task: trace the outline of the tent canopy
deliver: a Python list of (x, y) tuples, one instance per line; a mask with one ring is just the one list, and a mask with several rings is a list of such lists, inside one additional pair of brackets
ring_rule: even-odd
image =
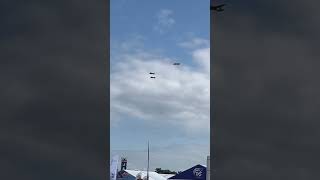
[(180, 179), (197, 180), (206, 180), (206, 167), (202, 165), (199, 164), (182, 172), (174, 176), (169, 178), (170, 179)]

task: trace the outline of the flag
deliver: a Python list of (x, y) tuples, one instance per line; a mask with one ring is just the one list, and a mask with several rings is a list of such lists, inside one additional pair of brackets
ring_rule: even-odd
[(120, 156), (116, 155), (112, 157), (110, 165), (110, 180), (116, 180), (117, 174), (118, 163), (119, 161), (119, 157)]

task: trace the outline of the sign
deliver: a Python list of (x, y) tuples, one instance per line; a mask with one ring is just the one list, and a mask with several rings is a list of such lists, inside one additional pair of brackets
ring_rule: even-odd
[(194, 176), (199, 177), (201, 177), (203, 173), (203, 168), (194, 168), (193, 172)]

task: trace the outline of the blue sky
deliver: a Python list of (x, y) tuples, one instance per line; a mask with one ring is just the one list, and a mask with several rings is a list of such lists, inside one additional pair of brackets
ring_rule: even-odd
[[(182, 170), (198, 163), (204, 164), (209, 151), (209, 115), (209, 78), (209, 24), (209, 0), (189, 0), (185, 1), (177, 0), (111, 0), (111, 95), (111, 109), (111, 155), (118, 154), (128, 157), (128, 169), (145, 169), (145, 158), (146, 142), (150, 139), (151, 153), (151, 168), (161, 167), (176, 170)], [(150, 79), (148, 74), (151, 70), (156, 72), (156, 79)], [(177, 67), (171, 64), (177, 61), (182, 65)]]

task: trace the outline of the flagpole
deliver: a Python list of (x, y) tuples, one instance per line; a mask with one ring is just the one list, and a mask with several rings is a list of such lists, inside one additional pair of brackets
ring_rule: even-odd
[(149, 140), (148, 142), (148, 159), (147, 172), (147, 180), (149, 180)]

